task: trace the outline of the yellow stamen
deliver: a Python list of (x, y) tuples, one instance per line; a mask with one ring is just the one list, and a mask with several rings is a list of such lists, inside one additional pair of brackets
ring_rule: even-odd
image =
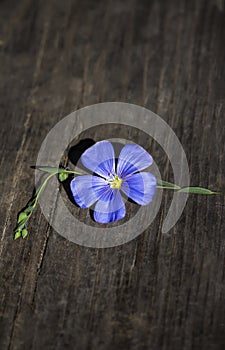
[(110, 182), (110, 187), (113, 188), (120, 189), (122, 184), (122, 179), (118, 177), (120, 176), (116, 175), (115, 175), (114, 179), (111, 181)]

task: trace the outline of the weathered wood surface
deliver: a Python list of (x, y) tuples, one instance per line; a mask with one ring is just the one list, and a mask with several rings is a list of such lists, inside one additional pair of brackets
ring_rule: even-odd
[[(188, 157), (193, 185), (197, 184), (214, 189), (223, 189), (225, 185), (225, 130), (224, 126), (225, 98), (225, 15), (214, 1), (95, 1), (52, 1), (10, 0), (0, 2), (0, 82), (1, 96), (0, 109), (1, 127), (0, 131), (1, 149), (1, 207), (0, 211), (1, 237), (0, 293), (1, 301), (0, 350), (101, 349), (107, 350), (122, 349), (221, 350), (225, 348), (225, 248), (224, 197), (190, 197), (180, 220), (168, 237), (161, 234), (161, 225), (171, 198), (165, 193), (161, 209), (154, 223), (140, 237), (125, 245), (103, 250), (85, 248), (65, 240), (51, 229), (38, 209), (30, 223), (30, 236), (25, 240), (12, 241), (12, 234), (18, 210), (25, 204), (31, 193), (34, 182), (34, 174), (30, 166), (34, 164), (43, 139), (56, 122), (75, 109), (101, 101), (123, 101), (145, 106), (163, 117), (175, 131), (183, 145)], [(169, 179), (170, 168), (165, 155), (159, 153), (158, 162), (163, 177)], [(104, 138), (104, 129), (95, 132), (96, 139)], [(132, 141), (140, 143), (144, 140), (137, 134)], [(154, 146), (154, 158), (158, 151)]]

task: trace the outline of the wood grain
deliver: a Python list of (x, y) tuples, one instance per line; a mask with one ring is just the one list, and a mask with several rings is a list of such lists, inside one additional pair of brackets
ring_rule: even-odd
[[(0, 92), (1, 145), (0, 216), (1, 233), (0, 248), (0, 295), (1, 299), (0, 350), (53, 350), (75, 349), (186, 350), (193, 349), (221, 350), (225, 348), (225, 248), (224, 197), (191, 196), (179, 221), (168, 236), (161, 235), (161, 225), (170, 203), (171, 196), (165, 192), (159, 214), (153, 224), (140, 236), (126, 245), (100, 250), (78, 246), (64, 239), (52, 230), (38, 209), (30, 223), (30, 236), (25, 240), (12, 241), (17, 213), (30, 197), (34, 183), (34, 174), (30, 166), (35, 164), (39, 148), (48, 131), (62, 118), (75, 109), (102, 101), (123, 101), (145, 106), (163, 117), (174, 130), (181, 141), (188, 157), (192, 184), (215, 189), (225, 189), (225, 89), (225, 17), (222, 6), (216, 1), (140, 0), (111, 1), (9, 0), (0, 2)], [(171, 168), (165, 154), (154, 144), (150, 146), (164, 179), (171, 180)], [(140, 144), (144, 142), (144, 134), (127, 131), (127, 135)], [(103, 139), (108, 130), (93, 130), (92, 138)]]

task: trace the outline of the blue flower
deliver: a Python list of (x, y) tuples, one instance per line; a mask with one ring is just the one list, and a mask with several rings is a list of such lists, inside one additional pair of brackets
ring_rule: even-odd
[(108, 141), (101, 141), (88, 148), (82, 155), (81, 160), (84, 166), (97, 175), (84, 175), (74, 178), (71, 182), (70, 186), (75, 202), (82, 208), (88, 208), (95, 203), (94, 214), (95, 221), (102, 223), (107, 223), (119, 220), (124, 218), (126, 211), (124, 202), (120, 192), (121, 191), (139, 205), (146, 205), (151, 202), (155, 192), (156, 184), (156, 179), (153, 174), (146, 172), (139, 172), (152, 164), (153, 160), (149, 153), (137, 144), (128, 144), (123, 147), (120, 153), (116, 167), (114, 150), (112, 144)]

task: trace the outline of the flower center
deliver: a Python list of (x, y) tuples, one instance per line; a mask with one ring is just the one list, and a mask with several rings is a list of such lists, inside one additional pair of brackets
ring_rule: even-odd
[(110, 187), (113, 188), (120, 189), (122, 184), (122, 179), (118, 177), (120, 176), (116, 175), (115, 175), (114, 179), (111, 181), (110, 182)]

